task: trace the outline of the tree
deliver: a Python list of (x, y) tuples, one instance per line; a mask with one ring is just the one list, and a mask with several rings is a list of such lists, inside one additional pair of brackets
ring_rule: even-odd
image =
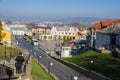
[(0, 21), (0, 43), (2, 39), (2, 21)]
[(2, 33), (3, 27), (2, 29), (3, 24), (2, 26), (2, 21), (0, 19), (0, 43), (2, 39), (2, 38), (6, 36), (6, 33)]

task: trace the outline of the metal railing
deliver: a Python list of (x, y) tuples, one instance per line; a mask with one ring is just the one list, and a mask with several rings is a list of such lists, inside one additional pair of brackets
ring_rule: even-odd
[(13, 78), (14, 74), (14, 69), (7, 66), (3, 64), (0, 64), (0, 80), (3, 79), (1, 80), (5, 79), (9, 79)]
[(24, 66), (23, 71), (26, 75), (26, 68), (31, 55), (29, 54), (26, 60)]

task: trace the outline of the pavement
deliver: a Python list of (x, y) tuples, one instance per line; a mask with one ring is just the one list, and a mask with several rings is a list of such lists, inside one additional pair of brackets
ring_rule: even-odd
[[(72, 69), (67, 66), (64, 65), (58, 62), (50, 57), (44, 52), (37, 47), (34, 47), (33, 44), (32, 46), (30, 42), (26, 42), (25, 40), (21, 38), (22, 39), (18, 39), (19, 42), (21, 42), (20, 48), (21, 47), (26, 50), (28, 50), (35, 60), (36, 59), (39, 63), (39, 64), (43, 65), (46, 70), (50, 72), (50, 74), (54, 74), (55, 78), (56, 77), (58, 78), (55, 80), (71, 80), (73, 77), (73, 75), (75, 75), (79, 76), (78, 80), (91, 80), (91, 79), (84, 75), (79, 73)], [(53, 44), (52, 43), (50, 44), (49, 45), (49, 46)], [(52, 64), (54, 65), (51, 65)], [(72, 78), (71, 77), (72, 75)]]
[[(31, 57), (29, 60), (26, 68), (26, 73), (16, 74), (15, 63), (15, 58), (13, 58), (9, 61), (5, 61), (7, 60), (0, 61), (1, 64), (5, 64), (5, 65), (14, 69), (14, 76), (19, 78), (17, 79), (13, 79), (14, 80), (31, 80), (31, 75), (30, 77), (31, 69), (31, 64), (30, 66), (31, 61), (30, 63), (31, 59), (30, 61)], [(24, 50), (23, 50), (25, 54), (26, 52), (25, 56), (29, 56), (28, 55), (28, 52), (27, 52)], [(24, 58), (26, 59), (27, 57)], [(12, 79), (11, 79), (11, 80), (12, 80)]]

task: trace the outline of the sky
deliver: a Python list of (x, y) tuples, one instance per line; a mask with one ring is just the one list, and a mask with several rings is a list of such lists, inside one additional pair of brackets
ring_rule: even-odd
[(91, 17), (108, 18), (120, 18), (120, 0), (0, 0), (0, 17), (7, 17), (8, 19), (11, 18), (29, 18), (35, 19), (39, 18), (44, 19), (57, 19), (71, 17)]

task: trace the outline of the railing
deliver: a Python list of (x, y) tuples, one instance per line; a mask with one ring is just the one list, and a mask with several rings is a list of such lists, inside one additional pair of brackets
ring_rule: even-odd
[(4, 65), (5, 64), (0, 64), (0, 80), (7, 79), (15, 78), (14, 77), (14, 69)]
[(31, 55), (29, 55), (26, 60), (24, 66), (23, 71), (26, 75), (26, 68)]
[(88, 70), (78, 66), (79, 65), (72, 64), (68, 62), (62, 60), (54, 57), (51, 57), (54, 59), (67, 66), (68, 66), (76, 71), (85, 75), (89, 77), (93, 80), (113, 80), (100, 74), (93, 71)]

